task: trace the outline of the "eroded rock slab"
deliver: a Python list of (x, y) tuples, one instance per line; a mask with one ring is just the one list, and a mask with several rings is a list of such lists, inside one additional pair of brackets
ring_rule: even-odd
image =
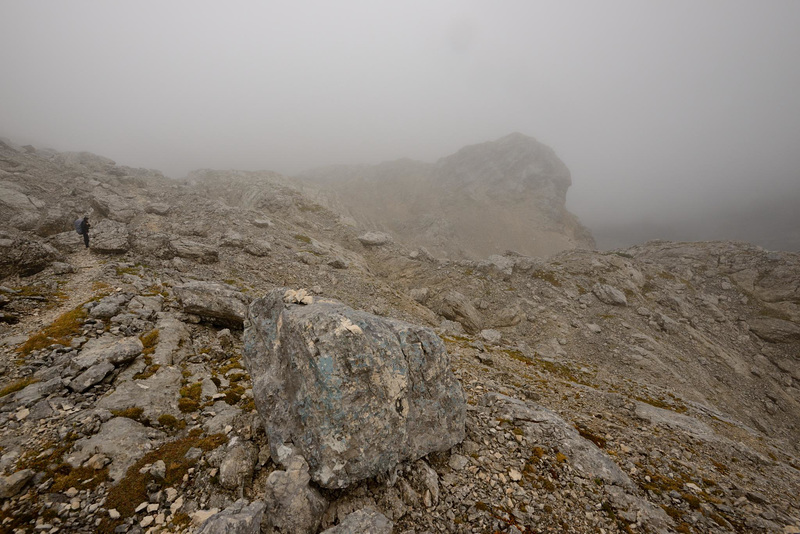
[(182, 304), (185, 312), (195, 314), (208, 319), (216, 324), (238, 328), (242, 328), (247, 309), (248, 299), (239, 291), (229, 285), (210, 282), (194, 281), (174, 287), (174, 292)]
[(68, 463), (77, 468), (99, 451), (112, 459), (109, 469), (109, 474), (115, 483), (120, 481), (129, 467), (139, 458), (154, 447), (153, 440), (163, 439), (164, 434), (152, 428), (148, 428), (133, 420), (123, 417), (116, 417), (103, 424), (99, 432), (94, 436), (80, 440), (75, 444), (76, 452), (67, 458)]
[(134, 407), (142, 408), (144, 417), (155, 422), (161, 414), (180, 416), (181, 414), (178, 408), (179, 392), (183, 377), (180, 369), (173, 367), (161, 367), (153, 375), (146, 379), (125, 381), (117, 384), (115, 389), (99, 400), (97, 407), (112, 410), (123, 410)]
[(800, 341), (800, 325), (783, 319), (767, 317), (753, 319), (750, 323), (751, 330), (759, 337), (767, 341), (775, 343), (788, 343), (796, 341)]
[(80, 353), (70, 364), (75, 369), (81, 371), (98, 364), (102, 362), (109, 362), (115, 365), (127, 363), (136, 358), (143, 351), (143, 345), (141, 341), (138, 337), (115, 338), (110, 336), (88, 341)]
[(450, 367), (450, 359), (440, 338), (429, 329), (351, 309), (338, 301), (318, 298), (307, 304), (295, 304), (297, 292), (281, 288), (251, 303), (245, 335), (244, 358), (252, 378), (255, 402), (267, 430), (273, 459), (284, 442), (294, 444), (308, 461), (312, 478), (325, 488), (341, 488), (386, 471), (401, 461), (418, 458), (431, 452), (445, 450), (460, 442), (464, 437), (465, 407), (464, 394)]

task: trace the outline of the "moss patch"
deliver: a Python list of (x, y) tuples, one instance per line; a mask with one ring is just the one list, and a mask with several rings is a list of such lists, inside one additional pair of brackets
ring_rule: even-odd
[(160, 364), (152, 364), (152, 356), (156, 349), (159, 339), (159, 329), (155, 329), (151, 331), (139, 337), (139, 338), (143, 345), (143, 350), (142, 352), (144, 361), (147, 367), (142, 371), (133, 376), (134, 379), (145, 379), (151, 377), (160, 368)]
[(68, 463), (63, 463), (55, 470), (54, 477), (54, 483), (50, 490), (53, 492), (62, 492), (67, 490), (71, 487), (82, 490), (94, 489), (101, 484), (110, 480), (107, 468), (97, 470), (87, 467), (72, 468)]
[(238, 385), (233, 385), (229, 388), (223, 391), (225, 395), (225, 401), (230, 405), (236, 405), (241, 399), (245, 391), (245, 388), (237, 384)]
[(202, 393), (202, 385), (199, 381), (195, 383), (187, 386), (180, 389), (180, 393), (181, 397), (178, 402), (178, 406), (181, 412), (186, 413), (197, 411), (200, 406), (200, 401)]
[(19, 353), (25, 356), (36, 350), (40, 350), (54, 344), (68, 345), (73, 337), (79, 335), (82, 329), (84, 322), (88, 315), (82, 305), (65, 313), (60, 316), (50, 325), (40, 332), (31, 336), (22, 346), (17, 349)]
[(641, 402), (651, 405), (655, 407), (672, 411), (683, 414), (688, 411), (688, 407), (676, 400), (673, 404), (664, 397), (656, 399), (648, 397), (640, 397), (636, 396), (635, 399)]
[(592, 442), (600, 448), (605, 449), (607, 445), (606, 439), (593, 433), (589, 428), (585, 426), (580, 424), (576, 424), (575, 427), (576, 429), (583, 438), (588, 440)]
[[(115, 509), (122, 515), (119, 520), (104, 519), (97, 532), (110, 533), (127, 518), (133, 516), (135, 508), (139, 503), (148, 501), (147, 487), (151, 482), (160, 483), (163, 487), (178, 486), (182, 483), (183, 478), (197, 461), (185, 458), (187, 451), (193, 447), (208, 451), (215, 449), (226, 442), (227, 438), (220, 433), (203, 438), (196, 436), (191, 436), (168, 443), (148, 453), (127, 470), (125, 477), (109, 491), (105, 506), (106, 509)], [(145, 465), (151, 464), (159, 460), (163, 460), (166, 466), (166, 474), (163, 482), (157, 481), (148, 471), (140, 472)]]
[(31, 377), (27, 377), (12, 383), (0, 389), (0, 397), (3, 397), (21, 390), (33, 383), (38, 382), (38, 379)]
[(561, 283), (554, 273), (550, 271), (538, 270), (531, 273), (532, 277), (545, 281), (549, 283), (555, 287), (561, 287)]
[(174, 430), (178, 430), (182, 429), (186, 427), (186, 421), (177, 418), (169, 414), (162, 414), (158, 419), (158, 423), (163, 426), (170, 429)]

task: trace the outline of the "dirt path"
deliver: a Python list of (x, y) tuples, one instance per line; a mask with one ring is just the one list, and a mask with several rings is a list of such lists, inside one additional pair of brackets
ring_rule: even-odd
[(76, 272), (65, 276), (67, 282), (59, 288), (61, 292), (68, 297), (64, 300), (58, 301), (57, 305), (42, 312), (34, 323), (36, 329), (49, 325), (59, 316), (65, 312), (73, 309), (92, 297), (94, 293), (93, 286), (95, 281), (99, 280), (103, 267), (100, 257), (83, 248), (78, 251), (67, 255), (66, 261), (74, 267)]

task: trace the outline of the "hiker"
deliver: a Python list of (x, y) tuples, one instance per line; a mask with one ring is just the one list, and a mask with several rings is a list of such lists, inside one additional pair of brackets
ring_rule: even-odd
[(89, 230), (91, 226), (88, 219), (88, 216), (85, 216), (80, 222), (79, 229), (79, 233), (83, 235), (84, 244), (87, 249), (89, 248)]

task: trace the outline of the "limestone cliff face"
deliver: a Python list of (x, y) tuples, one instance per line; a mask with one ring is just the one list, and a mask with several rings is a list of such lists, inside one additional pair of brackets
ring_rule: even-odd
[(533, 256), (548, 256), (571, 248), (594, 248), (594, 241), (589, 231), (565, 207), (566, 193), (571, 183), (569, 170), (550, 148), (525, 135), (515, 133), (494, 141), (465, 147), (433, 164), (401, 160), (370, 166), (339, 166), (322, 168), (307, 172), (300, 177), (322, 190), (319, 201), (344, 211), (360, 225), (388, 231), (403, 242), (427, 247), (436, 255), (454, 258), (480, 258), (510, 250)]

